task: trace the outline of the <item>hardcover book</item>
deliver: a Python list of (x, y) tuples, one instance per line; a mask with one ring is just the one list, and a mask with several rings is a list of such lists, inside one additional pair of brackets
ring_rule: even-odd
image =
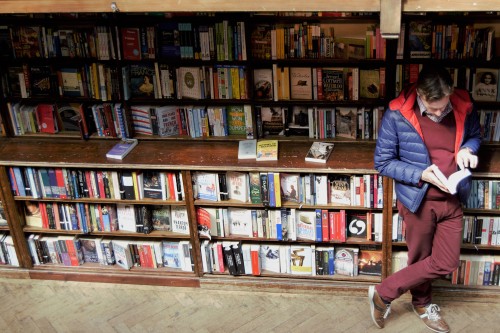
[(360, 69), (359, 92), (359, 96), (362, 98), (380, 98), (380, 74), (379, 69)]
[(475, 101), (497, 101), (498, 77), (499, 69), (487, 68), (477, 68), (473, 76), (474, 80), (473, 83), (472, 96)]
[(302, 68), (300, 67), (290, 67), (290, 80), (291, 98), (299, 100), (313, 100), (312, 77), (312, 73), (311, 68), (307, 67)]
[(228, 191), (229, 199), (236, 200), (242, 202), (247, 202), (249, 198), (249, 190), (248, 173), (244, 172), (228, 171), (227, 174), (227, 179)]
[(381, 276), (382, 272), (382, 251), (373, 249), (360, 249), (359, 254), (358, 268), (359, 274), (366, 275), (370, 275)]
[(259, 161), (274, 161), (278, 160), (278, 140), (259, 140), (257, 143), (257, 155), (256, 160)]
[(219, 185), (218, 177), (217, 173), (209, 172), (196, 172), (193, 177), (193, 180), (195, 184), (194, 191), (197, 199), (207, 200), (214, 201), (219, 201), (218, 190)]
[(305, 161), (311, 162), (322, 163), (326, 163), (332, 152), (334, 147), (334, 143), (321, 142), (315, 141), (311, 146), (305, 157)]
[(171, 210), (170, 206), (166, 205), (156, 205), (151, 207), (151, 214), (153, 229), (159, 231), (172, 231), (171, 214)]
[(322, 79), (323, 99), (330, 101), (344, 101), (344, 96), (345, 88), (344, 83), (345, 79), (344, 74), (344, 68), (322, 68)]
[(158, 125), (158, 134), (162, 137), (166, 137), (175, 136), (179, 135), (179, 126), (177, 118), (178, 114), (177, 107), (173, 106), (162, 106), (155, 108), (156, 117)]
[(155, 69), (153, 64), (147, 63), (140, 63), (135, 64), (130, 64), (130, 89), (131, 97), (155, 97)]
[(260, 107), (260, 117), (262, 124), (263, 136), (274, 135), (285, 135), (285, 120), (286, 118), (284, 112), (287, 108), (277, 107), (278, 106), (268, 107)]
[(254, 95), (256, 99), (269, 100), (273, 100), (273, 80), (272, 69), (254, 69)]
[(348, 175), (341, 175), (333, 174), (329, 176), (330, 190), (330, 203), (334, 205), (351, 205), (351, 177)]
[(138, 143), (138, 139), (123, 139), (118, 143), (116, 144), (107, 152), (106, 157), (108, 158), (121, 160), (127, 156)]
[(345, 107), (338, 107), (336, 114), (336, 136), (341, 137), (352, 139), (356, 139), (357, 135), (357, 108)]
[(243, 140), (239, 141), (238, 154), (238, 159), (256, 159), (257, 154), (256, 149), (257, 145), (257, 141), (256, 139), (252, 139), (250, 140)]
[(228, 133), (230, 135), (239, 135), (246, 136), (245, 115), (244, 108), (240, 104), (236, 106), (229, 106), (226, 108)]
[(185, 206), (171, 206), (172, 231), (173, 232), (184, 234), (189, 234), (189, 222), (187, 212), (187, 210)]
[(164, 267), (175, 268), (181, 268), (181, 263), (179, 257), (179, 242), (169, 241), (162, 241), (162, 257), (163, 265)]
[(341, 275), (352, 276), (358, 276), (358, 256), (359, 250), (358, 248), (342, 247), (337, 247), (335, 253), (335, 258), (334, 262), (335, 270), (335, 274)]
[(200, 72), (200, 67), (180, 67), (178, 70), (178, 74), (177, 78), (180, 82), (180, 86), (181, 98), (187, 98), (199, 100), (205, 97), (202, 94)]
[(412, 21), (409, 25), (409, 33), (408, 38), (410, 53), (410, 58), (431, 58), (432, 46), (432, 39), (433, 25), (431, 21)]
[(312, 250), (310, 245), (290, 245), (291, 271), (292, 274), (303, 275), (312, 275)]

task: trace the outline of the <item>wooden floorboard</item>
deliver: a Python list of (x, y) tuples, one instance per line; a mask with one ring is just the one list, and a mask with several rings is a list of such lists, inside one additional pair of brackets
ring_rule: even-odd
[[(199, 333), (222, 332), (290, 332), (294, 333), (351, 332), (355, 333), (384, 332), (430, 332), (411, 311), (409, 302), (410, 298), (406, 295), (393, 303), (391, 315), (384, 330), (376, 329), (370, 318), (367, 297), (359, 292), (349, 295), (333, 292), (253, 291), (246, 288), (239, 289), (235, 286), (221, 290), (212, 285), (198, 288), (154, 286), (64, 281), (0, 278), (0, 332), (60, 333), (113, 332), (133, 333), (154, 332), (195, 332)], [(440, 306), (444, 317), (451, 326), (451, 332), (500, 332), (500, 300), (495, 298), (470, 298), (459, 300), (453, 297), (440, 296), (435, 300)]]

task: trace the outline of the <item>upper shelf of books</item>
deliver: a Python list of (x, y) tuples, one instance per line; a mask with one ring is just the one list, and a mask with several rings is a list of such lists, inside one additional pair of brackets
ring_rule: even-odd
[[(3, 0), (0, 9), (0, 13), (32, 13), (65, 12), (110, 12), (118, 10), (122, 12), (141, 12), (145, 10), (157, 12), (171, 11), (176, 12), (196, 12), (205, 11), (209, 12), (218, 11), (222, 12), (247, 11), (259, 12), (274, 11), (282, 11), (284, 7), (282, 1), (274, 0), (269, 0), (264, 3), (248, 1), (195, 0), (187, 1), (169, 1), (151, 0), (147, 2), (146, 7), (144, 2), (132, 0), (105, 1), (99, 0), (76, 1), (72, 0), (43, 0), (39, 1), (29, 0)], [(402, 12), (449, 11), (500, 11), (500, 4), (497, 0), (459, 1), (454, 1), (453, 6), (449, 6), (449, 1), (441, 0), (407, 0), (402, 3)], [(377, 0), (338, 1), (320, 0), (312, 2), (297, 0), (288, 0), (285, 7), (295, 12), (308, 11), (328, 11), (351, 12), (380, 11), (381, 1)]]

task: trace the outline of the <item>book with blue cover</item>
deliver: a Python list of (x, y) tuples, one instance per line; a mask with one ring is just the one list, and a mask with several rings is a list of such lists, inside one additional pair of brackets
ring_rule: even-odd
[(122, 160), (138, 143), (138, 139), (123, 139), (118, 143), (113, 146), (107, 153), (106, 156), (107, 158), (116, 159)]

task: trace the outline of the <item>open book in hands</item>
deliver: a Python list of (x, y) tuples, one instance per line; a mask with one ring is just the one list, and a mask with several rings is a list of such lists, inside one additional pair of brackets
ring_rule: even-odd
[(471, 176), (471, 173), (469, 169), (465, 168), (455, 172), (447, 178), (437, 166), (433, 164), (431, 167), (434, 173), (438, 178), (447, 188), (451, 194), (455, 194), (457, 191), (458, 184), (464, 179)]

